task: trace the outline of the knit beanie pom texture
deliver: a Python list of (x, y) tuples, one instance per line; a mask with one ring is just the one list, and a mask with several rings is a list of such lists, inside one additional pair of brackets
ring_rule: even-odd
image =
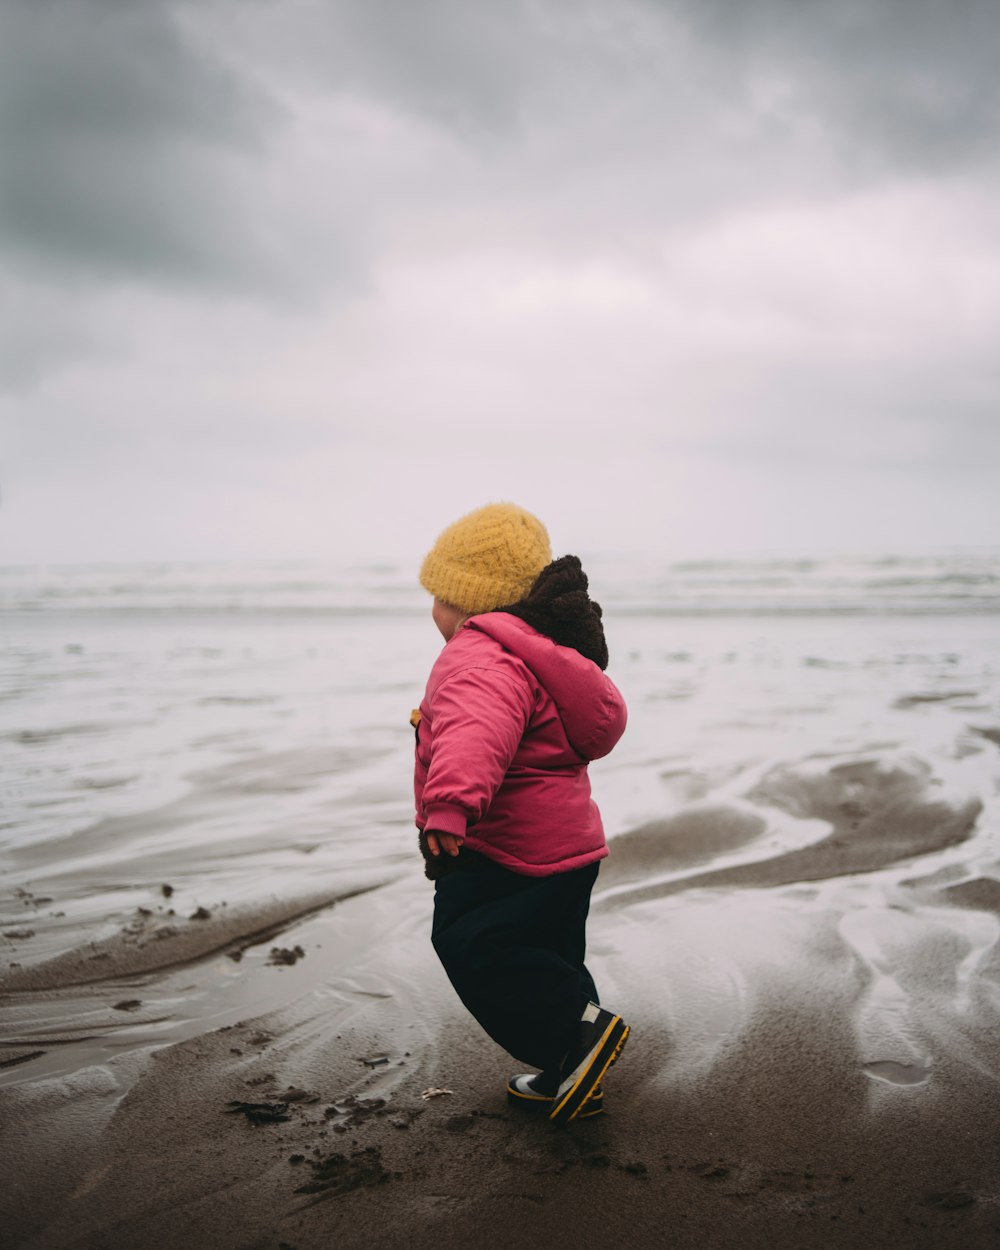
[(422, 564), (419, 582), (435, 597), (470, 615), (489, 611), (517, 602), (527, 594), (541, 570), (552, 561), (549, 537), (543, 524), (529, 512), (511, 503), (496, 503), (480, 508), (459, 519), (442, 533)]

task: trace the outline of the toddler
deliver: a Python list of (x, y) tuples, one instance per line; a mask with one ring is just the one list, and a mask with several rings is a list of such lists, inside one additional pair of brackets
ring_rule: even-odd
[(586, 765), (610, 752), (625, 730), (626, 710), (622, 696), (604, 672), (608, 661), (599, 605), (589, 600), (587, 579), (575, 555), (552, 561), (547, 531), (536, 517), (510, 503), (479, 508), (446, 529), (422, 564), (420, 582), (434, 597), (433, 618), (446, 643), (431, 672), (423, 701), (413, 719), (417, 735), (415, 773), (416, 823), (435, 894), (432, 943), (462, 1002), (492, 1038), (519, 1060), (541, 1071), (511, 1077), (507, 1096), (512, 1103), (543, 1110), (559, 1125), (601, 1109), (601, 1080), (630, 1033), (620, 1016), (601, 1007), (585, 959), (585, 929), (590, 897), (601, 861), (608, 853), (599, 811), (591, 796)]

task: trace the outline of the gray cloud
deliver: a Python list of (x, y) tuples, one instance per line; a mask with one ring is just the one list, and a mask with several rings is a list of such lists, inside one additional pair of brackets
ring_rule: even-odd
[(377, 239), (416, 217), (474, 215), (484, 237), (531, 239), (556, 250), (640, 246), (645, 234), (789, 196), (821, 197), (863, 184), (994, 161), (1000, 92), (991, 62), (998, 24), (987, 0), (915, 4), (902, 0), (815, 0), (794, 7), (774, 0), (606, 0), (592, 5), (379, 0), (303, 0), (295, 5), (157, 0), (135, 6), (121, 0), (13, 0), (1, 11), (0, 50), (0, 247), (13, 264), (105, 280), (170, 281), (276, 294), (364, 285), (377, 263)]
[(997, 9), (992, 0), (805, 0), (797, 5), (777, 0), (643, 0), (658, 14), (683, 12), (686, 20), (711, 47), (728, 50), (744, 79), (762, 78), (774, 84), (773, 106), (775, 110), (812, 115), (834, 143), (845, 167), (860, 176), (884, 169), (944, 172), (982, 161), (996, 167), (996, 130), (1000, 120), (1000, 82), (995, 71), (1000, 38)]
[(36, 284), (25, 284), (8, 279), (0, 282), (0, 393), (7, 390), (17, 393), (32, 387), (69, 359), (93, 354), (101, 350), (101, 337), (95, 326), (80, 317), (74, 304), (68, 299), (65, 291), (46, 289)]
[[(507, 5), (478, 0), (10, 0), (0, 11), (0, 318), (0, 379), (8, 388), (5, 470), (41, 538), (59, 501), (77, 499), (94, 549), (114, 539), (114, 510), (138, 500), (164, 553), (173, 533), (197, 554), (202, 533), (240, 533), (241, 553), (349, 527), (374, 506), (387, 544), (421, 482), (449, 482), (456, 511), (488, 494), (544, 501), (552, 483), (566, 483), (562, 506), (597, 539), (602, 523), (578, 504), (615, 464), (618, 513), (697, 535), (773, 538), (802, 503), (815, 500), (815, 524), (835, 536), (855, 481), (866, 481), (850, 521), (860, 535), (892, 513), (899, 532), (924, 495), (900, 476), (939, 481), (966, 529), (989, 511), (982, 466), (998, 456), (996, 342), (1000, 321), (1000, 239), (995, 219), (997, 95), (992, 62), (1000, 18), (984, 0), (802, 0), (517, 0)], [(128, 551), (141, 555), (144, 529), (136, 524)], [(731, 489), (732, 516), (716, 502)]]
[(0, 35), (0, 244), (9, 261), (27, 270), (115, 279), (137, 277), (205, 283), (250, 280), (265, 265), (253, 211), (256, 174), (281, 118), (277, 105), (192, 33), (188, 5), (148, 2), (137, 5), (118, 0), (16, 0), (3, 6)]

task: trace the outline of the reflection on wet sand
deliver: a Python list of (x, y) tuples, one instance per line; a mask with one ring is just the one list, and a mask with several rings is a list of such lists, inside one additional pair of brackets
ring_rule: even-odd
[[(177, 1247), (561, 1245), (567, 1234), (589, 1245), (660, 1244), (668, 1227), (679, 1245), (986, 1247), (1000, 1238), (1000, 1054), (995, 1041), (1000, 1020), (1000, 657), (991, 631), (950, 625), (946, 662), (933, 624), (851, 626), (785, 622), (766, 637), (748, 622), (673, 624), (666, 648), (662, 622), (631, 621), (619, 668), (634, 719), (621, 756), (593, 774), (613, 843), (594, 898), (589, 961), (604, 995), (627, 1011), (634, 1039), (607, 1082), (607, 1114), (560, 1134), (508, 1110), (502, 1092), (512, 1067), (459, 1008), (427, 942), (430, 899), (413, 844), (406, 787), (412, 738), (401, 671), (356, 671), (331, 694), (338, 716), (308, 700), (316, 665), (281, 671), (313, 716), (303, 738), (277, 730), (270, 700), (201, 704), (224, 745), (211, 763), (192, 745), (182, 791), (130, 812), (114, 808), (122, 788), (78, 785), (68, 797), (94, 817), (11, 846), (0, 943), (0, 1146), (17, 1174), (2, 1203), (16, 1245)], [(684, 700), (660, 698), (674, 668), (684, 668)], [(43, 736), (21, 750), (66, 750)], [(134, 775), (123, 739), (120, 776)]]

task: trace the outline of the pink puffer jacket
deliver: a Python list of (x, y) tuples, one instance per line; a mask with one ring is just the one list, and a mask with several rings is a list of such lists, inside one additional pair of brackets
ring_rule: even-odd
[(517, 617), (502, 611), (470, 618), (447, 643), (432, 670), (420, 709), (415, 766), (416, 822), (419, 828), (446, 832), (464, 839), (464, 845), (524, 875), (542, 876), (577, 868), (607, 856), (607, 848), (600, 813), (592, 799), (586, 764), (609, 753), (624, 732), (627, 708), (619, 691), (597, 665), (572, 648), (559, 645)]

